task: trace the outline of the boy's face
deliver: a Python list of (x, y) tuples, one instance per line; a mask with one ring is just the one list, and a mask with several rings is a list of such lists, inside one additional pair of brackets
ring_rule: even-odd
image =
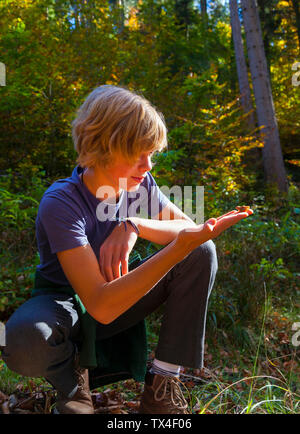
[(122, 155), (116, 155), (112, 163), (106, 170), (106, 174), (112, 185), (115, 189), (117, 193), (120, 188), (129, 191), (136, 191), (139, 187), (141, 183), (146, 176), (148, 171), (151, 171), (152, 165), (151, 158), (154, 152), (143, 152), (136, 161), (131, 163), (126, 160)]

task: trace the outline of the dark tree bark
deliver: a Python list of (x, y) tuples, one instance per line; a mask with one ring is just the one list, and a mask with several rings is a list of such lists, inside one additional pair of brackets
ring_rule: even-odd
[(203, 22), (206, 28), (208, 20), (207, 11), (207, 0), (200, 0), (200, 6), (202, 18)]
[(207, 0), (200, 0), (201, 14), (203, 15), (207, 14)]
[(237, 0), (230, 0), (229, 7), (230, 5), (230, 14), (232, 34), (233, 38), (236, 63), (239, 86), (241, 97), (241, 104), (245, 113), (250, 113), (247, 119), (248, 125), (250, 130), (253, 130), (256, 126), (255, 116), (253, 111), (253, 107), (251, 97), (251, 92), (248, 78), (248, 74), (246, 61), (244, 51), (243, 41), (242, 37), (240, 21), (238, 14), (238, 7)]
[(248, 56), (256, 105), (258, 124), (261, 128), (261, 133), (263, 137), (264, 146), (262, 150), (264, 170), (266, 182), (271, 184), (275, 184), (281, 192), (287, 192), (288, 186), (280, 142), (278, 127), (274, 106), (270, 81), (264, 48), (261, 29), (256, 0), (241, 0), (244, 25), (248, 52)]

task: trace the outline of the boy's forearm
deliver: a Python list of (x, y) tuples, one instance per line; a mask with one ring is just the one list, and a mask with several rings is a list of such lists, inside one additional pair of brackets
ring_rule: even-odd
[(137, 217), (129, 217), (135, 223), (138, 228), (140, 232), (140, 237), (149, 241), (162, 245), (166, 245), (173, 241), (181, 230), (187, 227), (195, 226), (196, 225), (191, 219), (191, 221), (183, 219), (167, 220), (145, 219)]
[(131, 307), (156, 285), (177, 263), (181, 261), (190, 253), (189, 249), (179, 245), (174, 239), (173, 241), (160, 251), (138, 267), (127, 274), (110, 282), (106, 283), (99, 288), (96, 300), (94, 306), (94, 312), (89, 313), (102, 323), (107, 324), (111, 322)]

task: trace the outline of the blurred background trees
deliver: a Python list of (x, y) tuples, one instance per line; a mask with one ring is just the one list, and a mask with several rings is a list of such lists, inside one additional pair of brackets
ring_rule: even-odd
[[(262, 153), (266, 138), (260, 134), (264, 125), (257, 115), (266, 108), (255, 92), (255, 80), (259, 80), (252, 68), (243, 2), (214, 0), (192, 1), (186, 0), (5, 0), (0, 3), (0, 62), (6, 65), (6, 86), (0, 86), (0, 137), (1, 271), (0, 319), (5, 320), (14, 309), (29, 296), (36, 265), (39, 261), (35, 243), (34, 222), (39, 201), (46, 188), (56, 179), (70, 176), (76, 157), (71, 137), (71, 123), (77, 109), (90, 91), (101, 84), (120, 85), (141, 93), (164, 113), (168, 129), (169, 147), (157, 159), (152, 172), (160, 185), (203, 185), (205, 189), (205, 218), (223, 213), (240, 204), (250, 204), (255, 211), (255, 215), (217, 240), (220, 270), (211, 312), (209, 316), (210, 330), (221, 329), (235, 337), (239, 332), (243, 343), (246, 328), (255, 325), (263, 307), (264, 297), (263, 284), (274, 295), (274, 303), (292, 306), (291, 300), (300, 295), (296, 288), (299, 259), (299, 242), (300, 86), (292, 86), (293, 65), (300, 60), (299, 19), (299, 2), (295, 0), (251, 1), (257, 8), (261, 29), (262, 50), (265, 57), (264, 79), (269, 81), (269, 106), (273, 107), (272, 118), (278, 128), (277, 155), (282, 155), (282, 168), (288, 189), (278, 184), (276, 165), (273, 185), (267, 185)], [(268, 158), (275, 157), (272, 139)], [(247, 105), (242, 97), (247, 87)], [(229, 6), (234, 6), (234, 16)]]
[[(170, 150), (184, 151), (174, 167), (192, 175), (191, 181), (202, 182), (201, 164), (205, 166), (205, 149), (213, 132), (215, 143), (220, 143), (214, 150), (214, 160), (223, 163), (223, 151), (214, 126), (219, 123), (218, 114), (215, 123), (206, 121), (218, 105), (222, 110), (240, 96), (241, 89), (238, 85), (235, 55), (237, 51), (233, 43), (229, 5), (221, 1), (159, 0), (130, 1), (82, 0), (9, 0), (1, 2), (0, 17), (1, 26), (0, 47), (1, 60), (7, 67), (7, 86), (1, 87), (0, 126), (0, 169), (3, 174), (8, 167), (20, 174), (30, 173), (40, 166), (51, 179), (70, 172), (75, 156), (70, 134), (70, 124), (76, 109), (90, 90), (103, 83), (122, 85), (141, 92), (165, 114), (170, 134)], [(296, 0), (288, 1), (269, 0), (265, 2), (258, 1), (263, 43), (279, 129), (281, 146), (289, 179), (297, 182), (295, 167), (298, 161), (297, 144), (299, 140), (299, 89), (291, 86), (292, 66), (298, 55), (299, 4)], [(249, 143), (253, 143), (252, 134), (257, 137), (257, 132), (246, 131), (243, 110), (235, 112), (235, 120), (240, 119), (234, 133), (236, 149), (239, 149), (240, 136), (249, 136)], [(243, 27), (243, 17), (240, 7), (238, 17), (244, 40), (244, 54), (250, 68)], [(259, 180), (262, 175), (262, 162), (258, 161), (253, 173)], [(249, 80), (251, 91), (253, 77), (244, 67), (244, 79)], [(205, 131), (198, 135), (200, 123)], [(188, 158), (192, 151), (195, 159)], [(252, 103), (248, 92), (248, 104)], [(255, 98), (252, 94), (253, 104), (255, 108)], [(202, 160), (198, 166), (197, 159)]]

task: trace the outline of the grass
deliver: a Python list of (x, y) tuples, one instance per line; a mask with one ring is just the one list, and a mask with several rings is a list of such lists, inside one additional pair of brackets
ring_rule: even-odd
[[(300, 373), (299, 354), (300, 346), (292, 345), (292, 338), (296, 332), (292, 325), (300, 322), (299, 311), (300, 304), (295, 303), (300, 294), (298, 285), (299, 223), (298, 206), (300, 195), (297, 191), (297, 197), (285, 207), (265, 209), (264, 200), (258, 204), (256, 215), (245, 224), (236, 227), (216, 240), (218, 253), (219, 269), (208, 312), (205, 354), (205, 369), (200, 372), (186, 368), (182, 373), (183, 390), (194, 414), (277, 414), (300, 414)], [(22, 251), (23, 243), (27, 245), (27, 239), (18, 238), (19, 230), (6, 232), (9, 237), (3, 244), (7, 246), (5, 255), (0, 258), (5, 266), (1, 269), (3, 295), (0, 299), (0, 320), (6, 321), (10, 313), (28, 296), (32, 281), (32, 274), (37, 257), (24, 250), (24, 264), (11, 246), (10, 240), (15, 236), (15, 243)], [(22, 377), (7, 369), (0, 356), (0, 390), (7, 395), (30, 395), (51, 392), (51, 387), (45, 380)], [(127, 380), (97, 389), (95, 393), (106, 395), (106, 403), (117, 402), (128, 412), (133, 412), (143, 389), (143, 383)], [(158, 309), (148, 320), (149, 360), (153, 358), (158, 339), (162, 309)], [(4, 293), (7, 288), (15, 288), (8, 294)], [(144, 250), (143, 257), (152, 252)]]
[[(205, 346), (205, 367), (201, 372), (187, 368), (183, 370), (181, 379), (183, 391), (189, 403), (189, 408), (193, 414), (300, 414), (300, 371), (298, 347), (293, 346), (282, 338), (282, 323), (285, 327), (287, 333), (291, 327), (290, 322), (278, 320), (279, 314), (271, 316), (269, 306), (269, 300), (265, 291), (265, 305), (263, 318), (259, 328), (260, 332), (255, 345), (242, 349), (232, 344), (229, 338), (224, 345), (224, 335), (218, 335), (220, 341), (216, 340), (216, 336), (208, 331), (207, 342)], [(0, 359), (0, 390), (7, 395), (22, 393), (31, 396), (35, 393), (51, 391), (51, 386), (41, 378), (37, 379), (23, 377), (14, 373), (7, 368)], [(129, 413), (135, 412), (135, 408), (143, 389), (143, 383), (136, 383), (133, 379), (104, 386), (94, 391), (110, 398), (108, 402), (119, 403), (120, 408)], [(161, 315), (159, 310), (150, 316), (148, 323), (149, 343), (149, 359), (153, 357)], [(270, 341), (269, 337), (278, 325), (280, 321), (280, 337), (276, 340)]]
[(31, 394), (39, 390), (48, 391), (52, 387), (42, 378), (37, 378), (25, 377), (18, 374), (8, 369), (2, 359), (0, 357), (0, 390), (7, 395), (10, 395), (16, 393), (23, 392)]
[[(212, 382), (203, 387), (199, 395), (194, 394), (197, 400), (197, 406), (193, 408), (200, 414), (205, 414), (209, 413), (218, 414), (248, 414), (252, 413), (275, 414), (289, 414), (296, 413), (299, 408), (299, 395), (292, 392), (285, 383), (278, 378), (265, 375), (260, 376), (244, 377), (232, 383), (222, 382), (218, 381)], [(277, 382), (283, 385), (274, 384)]]

